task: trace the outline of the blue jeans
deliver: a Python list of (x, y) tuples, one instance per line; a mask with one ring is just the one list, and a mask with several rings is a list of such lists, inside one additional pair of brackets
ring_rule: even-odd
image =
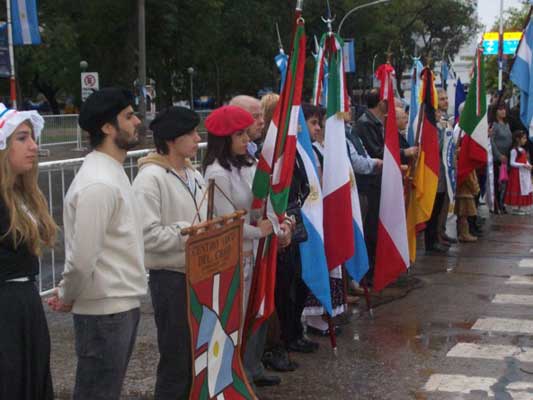
[(121, 391), (129, 360), (135, 343), (140, 315), (139, 307), (125, 312), (107, 315), (74, 315), (74, 321), (76, 352), (78, 360), (73, 400), (119, 400)]
[(157, 329), (158, 346), (160, 357), (157, 369), (157, 375), (154, 398), (156, 400), (188, 400), (192, 379), (192, 358), (187, 309), (186, 277), (183, 273), (165, 270), (150, 270), (149, 285), (154, 311), (154, 316)]

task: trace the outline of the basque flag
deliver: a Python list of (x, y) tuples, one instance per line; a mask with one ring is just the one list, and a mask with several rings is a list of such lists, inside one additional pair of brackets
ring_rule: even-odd
[(37, 45), (41, 43), (38, 21), (36, 2), (36, 0), (10, 0), (11, 2), (12, 30), (13, 28), (13, 45)]

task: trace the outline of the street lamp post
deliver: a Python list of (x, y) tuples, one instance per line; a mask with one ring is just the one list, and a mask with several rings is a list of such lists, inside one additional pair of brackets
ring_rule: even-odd
[(500, 14), (499, 29), (498, 62), (498, 92), (501, 96), (503, 89), (503, 16), (504, 0), (500, 0)]
[(146, 79), (146, 40), (145, 17), (145, 0), (138, 0), (138, 31), (139, 53), (138, 64), (139, 62), (138, 79), (139, 103), (139, 114), (144, 122), (146, 119), (146, 99), (145, 95)]
[(352, 9), (346, 13), (346, 14), (342, 19), (339, 25), (337, 33), (340, 37), (342, 27), (345, 21), (350, 15), (359, 10), (365, 8), (375, 5), (392, 1), (393, 0), (376, 0), (371, 2), (357, 6)]
[(191, 110), (194, 110), (194, 104), (193, 85), (193, 76), (195, 72), (194, 68), (193, 67), (189, 67), (187, 70), (188, 73), (190, 77), (190, 106)]

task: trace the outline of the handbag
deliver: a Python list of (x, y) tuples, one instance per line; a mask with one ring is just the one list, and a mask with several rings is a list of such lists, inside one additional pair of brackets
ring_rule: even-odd
[(505, 182), (509, 180), (508, 176), (507, 165), (504, 163), (503, 162), (500, 166), (499, 171), (499, 183)]
[(292, 217), (294, 222), (292, 236), (292, 242), (299, 243), (305, 242), (308, 238), (308, 234), (304, 224), (301, 212), (301, 206), (296, 203), (289, 205), (285, 213), (290, 217)]

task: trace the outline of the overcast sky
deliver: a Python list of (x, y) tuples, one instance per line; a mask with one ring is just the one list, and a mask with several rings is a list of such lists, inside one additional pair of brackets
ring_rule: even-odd
[[(492, 27), (493, 24), (498, 18), (500, 10), (500, 0), (478, 0), (478, 7), (479, 17), (482, 23), (488, 28)], [(522, 4), (522, 0), (503, 0), (504, 10), (513, 7), (518, 7)]]

